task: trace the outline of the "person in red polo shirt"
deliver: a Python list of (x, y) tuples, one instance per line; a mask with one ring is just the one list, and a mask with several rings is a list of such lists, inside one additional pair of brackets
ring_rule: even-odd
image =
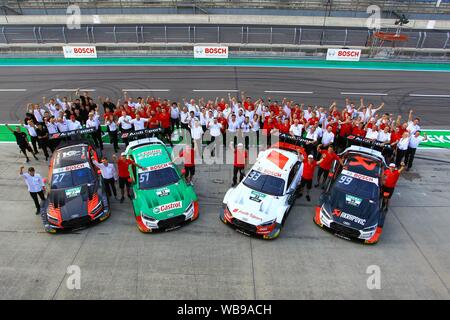
[(302, 176), (299, 188), (299, 197), (303, 196), (303, 191), (306, 185), (306, 198), (308, 202), (311, 201), (310, 195), (309, 194), (312, 187), (312, 183), (315, 169), (317, 165), (321, 163), (323, 159), (318, 162), (314, 160), (314, 156), (312, 154), (308, 155), (306, 153), (302, 148), (301, 152), (303, 157), (303, 169)]
[(193, 143), (191, 147), (191, 145), (186, 145), (180, 152), (178, 157), (174, 159), (174, 163), (177, 159), (183, 158), (184, 168), (185, 174), (184, 172), (185, 178), (187, 183), (193, 185), (192, 179), (195, 174), (195, 155), (196, 151)]
[[(325, 188), (325, 184), (328, 177), (329, 169), (330, 171), (333, 161), (335, 160), (339, 161), (341, 165), (343, 165), (343, 161), (341, 159), (335, 152), (333, 146), (329, 146), (327, 150), (320, 150), (320, 148), (318, 148), (319, 153), (321, 154), (321, 158), (319, 162), (318, 161), (319, 166), (317, 178), (317, 183), (314, 187), (319, 187), (319, 185), (322, 185), (322, 190), (323, 189)], [(323, 176), (323, 180), (322, 184), (320, 182), (322, 176)]]
[(395, 163), (390, 163), (389, 168), (384, 171), (382, 178), (383, 186), (382, 185), (383, 199), (383, 205), (382, 209), (386, 211), (388, 210), (388, 205), (391, 198), (393, 194), (400, 175), (405, 168), (405, 165), (402, 161), (401, 165), (401, 169), (397, 169)]
[(162, 108), (161, 111), (162, 112), (158, 115), (158, 119), (163, 132), (162, 133), (163, 136), (168, 140), (169, 144), (173, 147), (173, 144), (171, 140), (171, 131), (170, 129), (171, 125), (170, 118), (170, 114), (171, 113), (167, 112), (166, 108)]
[(131, 165), (139, 168), (143, 170), (147, 169), (137, 164), (133, 160), (126, 158), (126, 153), (122, 153), (118, 160), (114, 154), (112, 157), (113, 161), (117, 164), (119, 180), (119, 187), (121, 192), (121, 196), (120, 203), (124, 202), (125, 186), (127, 191), (127, 195), (131, 200), (130, 185), (130, 181), (129, 166)]
[(245, 175), (244, 168), (245, 170), (246, 161), (248, 158), (248, 154), (246, 150), (244, 149), (244, 145), (240, 142), (235, 149), (233, 146), (233, 142), (230, 143), (230, 148), (233, 153), (234, 153), (233, 174), (233, 178), (232, 187), (236, 186), (237, 182), (237, 176), (239, 172), (240, 177), (239, 181), (243, 181), (242, 180)]

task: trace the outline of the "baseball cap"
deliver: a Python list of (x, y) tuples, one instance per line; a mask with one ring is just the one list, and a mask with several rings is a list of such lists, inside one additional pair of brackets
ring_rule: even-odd
[(307, 157), (312, 159), (313, 157), (314, 156), (310, 154), (311, 155), (307, 155), (309, 156)]
[(126, 156), (126, 154), (127, 153), (123, 152), (122, 151), (121, 156)]
[(242, 145), (244, 144), (240, 143), (236, 146), (242, 148), (244, 146)]
[(390, 162), (389, 167), (394, 168), (397, 166), (393, 163), (391, 163)]

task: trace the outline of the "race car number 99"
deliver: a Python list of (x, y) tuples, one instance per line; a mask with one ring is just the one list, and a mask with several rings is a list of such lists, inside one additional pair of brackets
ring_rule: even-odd
[(341, 176), (338, 182), (342, 184), (348, 185), (352, 182), (353, 178), (348, 176)]

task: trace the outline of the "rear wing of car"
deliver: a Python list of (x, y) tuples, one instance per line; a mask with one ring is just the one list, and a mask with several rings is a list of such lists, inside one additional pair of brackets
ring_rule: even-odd
[(56, 133), (50, 135), (49, 139), (58, 139), (71, 137), (72, 139), (74, 138), (76, 139), (77, 137), (81, 139), (85, 137), (82, 136), (94, 133), (98, 130), (92, 127), (93, 128), (84, 128), (75, 130), (67, 131), (59, 133), (60, 132)]
[(154, 129), (144, 129), (135, 131), (127, 132), (122, 133), (121, 138), (123, 139), (136, 140), (140, 138), (147, 138), (152, 136), (156, 134), (158, 134), (162, 132), (161, 128), (156, 128)]
[(375, 150), (381, 152), (386, 151), (384, 150), (389, 150), (392, 148), (390, 144), (385, 144), (377, 141), (373, 141), (362, 137), (352, 135), (348, 135), (350, 136), (347, 136), (347, 147), (352, 146), (361, 146), (366, 148), (367, 149)]
[(283, 142), (291, 144), (296, 146), (303, 147), (309, 142), (310, 142), (314, 141), (311, 139), (299, 137), (292, 136), (288, 134), (283, 134), (285, 133), (281, 134), (280, 133), (279, 138), (280, 142)]
[(157, 138), (143, 138), (141, 139), (140, 139), (130, 142), (125, 151), (127, 154), (131, 151), (139, 147), (146, 145), (152, 145), (156, 144), (158, 145), (165, 146), (164, 142), (163, 142)]

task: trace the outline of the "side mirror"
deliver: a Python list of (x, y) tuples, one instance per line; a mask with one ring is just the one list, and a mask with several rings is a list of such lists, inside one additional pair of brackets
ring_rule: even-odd
[(183, 168), (182, 170), (181, 168), (181, 175), (184, 176), (185, 176), (186, 172), (187, 171)]

